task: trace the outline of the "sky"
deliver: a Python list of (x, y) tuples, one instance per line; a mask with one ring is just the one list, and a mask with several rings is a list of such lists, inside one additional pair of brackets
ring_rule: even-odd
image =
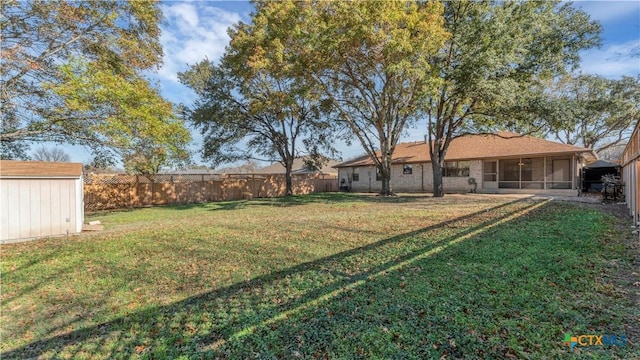
[[(180, 84), (177, 77), (178, 72), (187, 70), (189, 65), (194, 64), (206, 58), (214, 61), (220, 58), (229, 40), (227, 28), (240, 21), (249, 22), (253, 6), (247, 1), (163, 1), (161, 6), (165, 19), (161, 26), (162, 32), (160, 40), (164, 51), (163, 65), (158, 72), (148, 76), (158, 85), (163, 96), (175, 104), (191, 105), (196, 95), (188, 88)], [(574, 6), (587, 12), (591, 18), (600, 22), (603, 28), (601, 48), (585, 50), (581, 52), (580, 72), (600, 75), (614, 79), (625, 75), (634, 76), (640, 74), (640, 0), (629, 1), (574, 1)], [(426, 132), (426, 124), (419, 123), (415, 129), (410, 129), (400, 141), (417, 141), (423, 139)], [(364, 153), (357, 145), (349, 146), (339, 144), (343, 159), (347, 159)], [(91, 156), (81, 147), (73, 147), (69, 153), (73, 161), (88, 162)], [(191, 148), (195, 152), (194, 161), (201, 163), (199, 154), (202, 139), (198, 131), (192, 131), (194, 142)]]

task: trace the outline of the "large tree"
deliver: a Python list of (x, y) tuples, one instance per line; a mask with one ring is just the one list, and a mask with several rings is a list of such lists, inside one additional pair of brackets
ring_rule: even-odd
[(250, 24), (239, 23), (230, 30), (231, 41), (219, 65), (205, 59), (179, 75), (181, 81), (197, 93), (198, 98), (193, 107), (187, 111), (187, 115), (196, 128), (201, 130), (204, 138), (203, 156), (214, 165), (233, 161), (253, 159), (278, 161), (285, 167), (286, 195), (292, 194), (292, 172), (293, 162), (296, 157), (305, 156), (322, 161), (325, 155), (334, 155), (331, 123), (326, 120), (327, 108), (322, 104), (320, 93), (307, 72), (296, 59), (302, 52), (302, 44), (292, 40), (298, 25), (289, 22), (292, 10), (296, 8), (295, 1), (279, 1), (275, 2), (256, 2), (256, 11)]
[(70, 162), (71, 160), (69, 155), (62, 149), (58, 147), (51, 148), (47, 148), (43, 146), (33, 152), (33, 159), (38, 161), (53, 162)]
[(603, 154), (607, 149), (624, 143), (629, 140), (633, 127), (640, 117), (640, 76), (635, 78), (626, 76), (619, 79), (609, 79), (596, 75), (584, 75), (569, 75), (558, 79), (549, 87), (548, 94), (550, 111), (545, 112), (544, 120), (549, 127), (549, 133), (563, 143), (582, 146)]
[(122, 162), (127, 173), (133, 174), (154, 175), (159, 173), (166, 168), (183, 168), (190, 164), (190, 159), (186, 150), (172, 153), (166, 146), (147, 139), (140, 139), (134, 147), (121, 151)]
[(165, 147), (171, 157), (184, 158), (186, 145), (190, 137), (183, 123), (174, 113), (172, 105), (161, 97), (159, 93), (144, 76), (144, 72), (153, 70), (160, 63), (162, 55), (158, 23), (161, 17), (159, 5), (153, 1), (16, 1), (1, 1), (2, 56), (0, 60), (2, 83), (0, 98), (0, 141), (4, 158), (22, 149), (25, 144), (35, 141), (51, 141), (86, 145), (102, 154), (98, 149), (111, 149), (120, 154), (144, 143), (151, 143)]
[(555, 1), (474, 1), (460, 0), (445, 2), (445, 26), (451, 35), (443, 48), (431, 59), (431, 65), (439, 70), (441, 81), (437, 93), (426, 102), (426, 110), (434, 183), (434, 196), (444, 196), (442, 176), (446, 152), (452, 140), (472, 128), (485, 128), (494, 125), (510, 125), (514, 118), (532, 119), (526, 113), (533, 109), (540, 98), (535, 90), (540, 81), (554, 77), (577, 65), (579, 51), (599, 43), (600, 24), (590, 20), (587, 14), (572, 7), (570, 3)]
[(391, 161), (398, 140), (407, 127), (418, 119), (420, 107), (435, 88), (438, 69), (428, 62), (431, 56), (441, 48), (447, 35), (442, 26), (442, 3), (435, 1), (422, 2), (408, 1), (317, 1), (312, 4), (300, 3), (300, 7), (310, 6), (315, 10), (313, 16), (297, 17), (306, 24), (305, 31), (299, 35), (308, 45), (303, 57), (335, 110), (339, 121), (349, 130), (348, 135), (357, 139), (379, 170), (382, 182), (381, 195), (393, 194), (391, 186)]

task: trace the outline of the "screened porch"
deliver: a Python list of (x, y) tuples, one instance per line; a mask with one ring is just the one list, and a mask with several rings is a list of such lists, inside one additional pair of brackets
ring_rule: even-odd
[(554, 156), (485, 160), (483, 162), (483, 188), (488, 189), (512, 189), (535, 190), (560, 189), (574, 189), (574, 179), (572, 175), (576, 173), (575, 166), (575, 158), (570, 155), (566, 156)]

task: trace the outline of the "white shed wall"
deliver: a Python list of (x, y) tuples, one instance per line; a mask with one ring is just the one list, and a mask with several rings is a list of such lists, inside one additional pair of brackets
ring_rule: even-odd
[(0, 182), (0, 241), (5, 242), (17, 240), (59, 235), (73, 234), (81, 232), (84, 218), (82, 199), (83, 198), (81, 178), (3, 178)]

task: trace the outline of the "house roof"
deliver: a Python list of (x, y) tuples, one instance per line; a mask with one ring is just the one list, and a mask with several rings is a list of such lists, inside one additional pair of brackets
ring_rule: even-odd
[[(317, 170), (311, 170), (305, 167), (304, 158), (295, 158), (293, 164), (292, 173), (297, 174), (319, 173), (322, 174), (333, 174), (337, 175), (337, 171), (334, 167), (339, 163), (334, 160), (329, 160), (321, 169)], [(259, 174), (285, 174), (285, 168), (282, 164), (278, 163), (273, 164), (268, 166), (257, 170), (252, 173)]]
[(212, 175), (219, 174), (221, 173), (213, 169), (194, 169), (188, 168), (190, 169), (179, 170), (175, 170), (163, 173), (164, 174), (170, 174), (181, 175), (185, 174), (194, 175)]
[[(583, 153), (587, 158), (595, 160), (596, 157), (592, 150), (584, 148), (519, 134), (511, 132), (502, 131), (494, 134), (466, 135), (452, 140), (445, 157), (447, 161), (513, 157), (518, 156), (533, 156)], [(421, 163), (430, 162), (429, 145), (424, 142), (398, 143), (393, 155), (392, 163), (398, 164), (409, 163)], [(369, 156), (364, 156), (335, 165), (335, 168), (374, 165)]]
[(80, 177), (82, 174), (83, 165), (80, 163), (56, 162), (30, 161), (22, 161), (0, 160), (0, 176), (6, 177), (10, 176), (31, 177)]

